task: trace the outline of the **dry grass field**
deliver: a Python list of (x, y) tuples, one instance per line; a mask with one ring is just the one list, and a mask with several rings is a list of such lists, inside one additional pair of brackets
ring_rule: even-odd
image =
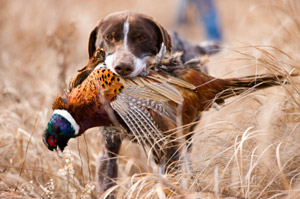
[[(47, 149), (42, 142), (42, 133), (52, 113), (51, 105), (57, 93), (62, 93), (69, 78), (75, 75), (77, 70), (88, 62), (87, 45), (89, 33), (99, 19), (112, 12), (123, 10), (135, 10), (155, 17), (162, 25), (171, 30), (176, 30), (194, 42), (203, 41), (203, 30), (194, 22), (187, 26), (175, 26), (176, 1), (172, 0), (125, 0), (106, 1), (60, 0), (25, 0), (0, 0), (0, 163), (0, 198), (101, 198), (95, 188), (95, 172), (97, 161), (97, 155), (101, 149), (101, 141), (96, 128), (89, 131), (79, 138), (70, 140), (63, 159)], [(230, 99), (224, 104), (204, 113), (195, 133), (192, 150), (190, 155), (194, 171), (190, 173), (183, 169), (176, 175), (159, 176), (156, 166), (146, 161), (145, 155), (139, 147), (129, 141), (124, 142), (119, 160), (118, 198), (256, 198), (300, 198), (300, 95), (299, 78), (289, 78), (292, 85), (284, 85)], [(216, 0), (224, 34), (224, 48), (222, 52), (209, 58), (208, 66), (210, 74), (219, 77), (230, 77), (264, 73), (271, 73), (287, 75), (294, 69), (300, 69), (300, 1)], [(195, 10), (191, 8), (191, 18)]]

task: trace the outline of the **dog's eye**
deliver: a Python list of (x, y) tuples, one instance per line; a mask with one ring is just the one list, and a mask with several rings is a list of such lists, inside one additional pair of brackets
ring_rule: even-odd
[(140, 42), (147, 40), (145, 39), (147, 38), (143, 35), (139, 35), (137, 38), (137, 41)]
[(113, 40), (114, 42), (114, 37), (111, 35), (107, 35), (106, 38), (107, 40), (112, 42)]

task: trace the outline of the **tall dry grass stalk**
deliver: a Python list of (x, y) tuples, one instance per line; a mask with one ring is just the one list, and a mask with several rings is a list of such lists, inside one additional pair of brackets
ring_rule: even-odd
[[(192, 152), (189, 154), (193, 171), (181, 170), (175, 175), (160, 175), (158, 166), (151, 161), (136, 144), (126, 140), (122, 147), (119, 159), (119, 174), (118, 185), (113, 188), (118, 190), (118, 198), (296, 198), (300, 198), (300, 181), (299, 176), (300, 158), (299, 147), (300, 139), (299, 118), (300, 114), (299, 101), (299, 78), (292, 78), (287, 75), (299, 68), (300, 8), (298, 1), (240, 1), (231, 0), (227, 1), (217, 1), (225, 37), (224, 49), (220, 54), (210, 58), (209, 73), (219, 77), (229, 77), (263, 73), (264, 72), (286, 75), (291, 84), (243, 95), (226, 101), (225, 105), (218, 106), (203, 114), (201, 121), (194, 133)], [(0, 198), (100, 198), (94, 187), (96, 183), (95, 173), (98, 154), (101, 150), (101, 141), (98, 137), (97, 130), (89, 130), (85, 136), (70, 141), (68, 149), (61, 160), (54, 152), (48, 151), (42, 142), (41, 135), (52, 112), (51, 103), (58, 92), (63, 92), (65, 81), (87, 62), (87, 43), (89, 32), (96, 23), (97, 19), (113, 11), (128, 9), (137, 10), (156, 17), (167, 28), (175, 28), (172, 23), (174, 11), (166, 14), (165, 10), (175, 10), (175, 4), (173, 0), (162, 1), (116, 1), (109, 3), (105, 1), (32, 1), (2, 0), (0, 8), (0, 94)], [(201, 39), (201, 32), (196, 28), (179, 27), (179, 31), (198, 43)], [(184, 150), (186, 143), (181, 143)], [(42, 100), (44, 105), (40, 108)], [(186, 160), (179, 163), (185, 164)]]

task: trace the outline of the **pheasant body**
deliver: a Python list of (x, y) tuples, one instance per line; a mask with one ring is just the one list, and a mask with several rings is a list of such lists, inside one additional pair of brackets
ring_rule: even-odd
[[(283, 77), (271, 75), (251, 76), (239, 78), (220, 79), (212, 77), (193, 68), (184, 66), (169, 68), (167, 74), (163, 69), (156, 71), (150, 71), (146, 77), (136, 77), (132, 79), (127, 79), (117, 76), (108, 69), (102, 64), (98, 64), (97, 66), (87, 67), (81, 72), (88, 71), (89, 75), (83, 78), (79, 75), (71, 81), (70, 91), (65, 99), (58, 96), (53, 105), (53, 110), (66, 110), (74, 119), (79, 127), (78, 134), (70, 136), (68, 138), (79, 136), (87, 129), (98, 126), (106, 126), (115, 125), (116, 121), (121, 124), (134, 135), (134, 137), (143, 147), (150, 146), (158, 163), (166, 154), (165, 148), (174, 146), (176, 143), (172, 141), (176, 136), (172, 130), (177, 127), (177, 118), (180, 114), (182, 119), (181, 125), (185, 125), (193, 122), (202, 111), (206, 111), (212, 106), (213, 102), (219, 103), (223, 103), (225, 99), (233, 96), (238, 95), (252, 87), (258, 89), (280, 84)], [(67, 143), (64, 135), (63, 143), (49, 146), (48, 138), (51, 133), (54, 141), (60, 142), (60, 135), (62, 131), (58, 128), (54, 133), (49, 130), (49, 126), (60, 126), (51, 120), (44, 134), (44, 141), (48, 148), (52, 150), (57, 146), (63, 149)]]

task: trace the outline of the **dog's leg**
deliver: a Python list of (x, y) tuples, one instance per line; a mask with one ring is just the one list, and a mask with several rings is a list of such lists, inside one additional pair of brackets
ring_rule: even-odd
[(175, 142), (170, 146), (168, 146), (166, 150), (166, 154), (164, 158), (162, 159), (161, 166), (161, 172), (168, 173), (173, 173), (180, 169), (180, 165), (178, 163), (180, 156), (180, 151), (179, 151), (177, 146), (178, 144), (179, 143)]
[[(168, 146), (166, 150), (166, 154), (165, 158), (162, 158), (161, 165), (161, 172), (162, 174), (170, 172), (173, 173), (180, 168), (179, 160), (182, 159), (184, 160), (187, 168), (188, 173), (192, 174), (193, 169), (191, 163), (192, 163), (188, 153), (191, 151), (192, 141), (193, 132), (196, 126), (196, 122), (200, 120), (201, 116), (202, 115), (198, 115), (196, 119), (194, 120), (195, 124), (192, 125), (189, 130), (190, 133), (185, 137), (185, 143), (181, 143), (185, 145), (186, 146), (179, 146), (179, 142), (173, 142)], [(181, 149), (177, 148), (180, 147)], [(181, 158), (179, 157), (182, 156)]]
[[(111, 127), (104, 127), (100, 128), (100, 135), (103, 139), (105, 148), (103, 150), (99, 155), (98, 161), (97, 170), (98, 189), (101, 195), (110, 188), (115, 185), (116, 185), (116, 179), (118, 176), (118, 171), (117, 156), (119, 152), (122, 141), (121, 136), (121, 132), (119, 129)], [(115, 197), (115, 192), (113, 192), (107, 197), (105, 198), (109, 199), (114, 199)]]

